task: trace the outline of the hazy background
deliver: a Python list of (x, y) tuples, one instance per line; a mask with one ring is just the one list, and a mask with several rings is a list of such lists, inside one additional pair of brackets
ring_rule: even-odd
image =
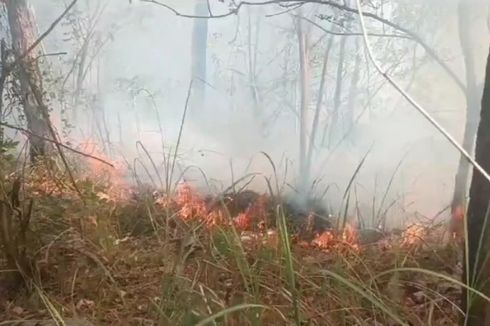
[[(75, 104), (68, 99), (53, 101), (53, 115), (59, 130), (63, 129), (62, 118), (69, 119), (74, 126), (66, 137), (76, 143), (104, 138), (109, 155), (116, 159), (122, 155), (132, 164), (134, 157), (142, 157), (135, 144), (139, 139), (158, 163), (162, 161), (162, 140), (166, 147), (176, 145), (191, 73), (191, 48), (193, 20), (176, 16), (172, 12), (154, 4), (116, 0), (79, 0), (77, 16), (86, 18), (86, 25), (63, 23), (44, 42), (45, 52), (67, 52), (48, 59), (51, 74), (60, 78), (52, 86), (59, 86), (83, 45), (73, 31), (89, 29), (90, 17), (99, 17), (92, 32), (92, 42), (89, 46), (93, 62), (83, 83), (83, 101)], [(206, 101), (189, 111), (183, 127), (183, 138), (179, 154), (179, 167), (194, 165), (202, 169), (217, 187), (227, 187), (232, 180), (253, 172), (271, 175), (270, 165), (260, 151), (267, 152), (281, 168), (281, 183), (284, 178), (284, 166), (288, 165), (286, 180), (294, 186), (298, 181), (298, 133), (297, 114), (300, 96), (298, 82), (298, 45), (292, 17), (297, 11), (266, 17), (285, 10), (276, 6), (243, 7), (238, 16), (209, 20)], [(337, 145), (319, 147), (315, 154), (312, 169), (314, 177), (322, 180), (319, 191), (331, 185), (324, 202), (339, 210), (343, 192), (361, 159), (370, 151), (352, 189), (351, 203), (358, 202), (358, 209), (350, 215), (361, 214), (366, 220), (387, 208), (390, 221), (395, 224), (422, 215), (431, 218), (450, 203), (459, 155), (456, 150), (396, 93), (369, 64), (359, 37), (349, 36), (346, 41), (343, 105), (347, 102), (356, 53), (360, 51), (360, 76), (355, 112), (360, 118), (348, 140)], [(396, 79), (460, 141), (464, 128), (465, 101), (463, 93), (440, 67), (414, 41), (386, 38), (370, 37), (376, 55), (386, 68), (392, 69)], [(464, 81), (464, 70), (457, 28), (457, 1), (439, 0), (390, 0), (383, 8), (385, 17), (415, 32), (431, 46)], [(477, 75), (482, 83), (489, 41), (487, 1), (475, 1), (471, 28)], [(310, 43), (314, 45), (310, 65), (312, 77), (310, 115), (313, 116), (318, 89), (323, 53), (328, 41), (322, 31), (305, 23), (310, 32)], [(67, 0), (32, 0), (40, 31), (44, 31), (62, 11)], [(341, 38), (335, 36), (329, 61), (323, 105), (325, 112), (332, 109), (338, 61), (338, 46)], [(248, 76), (249, 42), (255, 61), (256, 83), (262, 98), (257, 108), (253, 104)], [(303, 13), (312, 20), (318, 14), (336, 14), (327, 6), (305, 5)], [(184, 13), (193, 14), (194, 0), (161, 1)], [(210, 0), (214, 13), (227, 12), (227, 4)], [(384, 32), (382, 24), (369, 20), (368, 27), (371, 32)], [(204, 185), (196, 170), (187, 174), (187, 180)], [(262, 191), (266, 190), (262, 177), (257, 177), (250, 186)], [(350, 29), (360, 31), (355, 14)], [(320, 135), (326, 124), (326, 114), (320, 121)], [(77, 78), (73, 76), (66, 81), (67, 88)], [(386, 198), (382, 200), (393, 176), (393, 181)], [(323, 26), (330, 27), (327, 21), (314, 20)], [(413, 72), (413, 61), (419, 69)]]

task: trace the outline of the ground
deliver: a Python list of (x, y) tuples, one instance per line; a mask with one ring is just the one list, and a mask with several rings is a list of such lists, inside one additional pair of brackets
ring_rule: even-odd
[[(454, 243), (442, 243), (444, 226), (413, 225), (402, 232), (370, 233), (348, 225), (343, 229), (334, 229), (334, 220), (319, 225), (315, 219), (291, 209), (277, 196), (249, 192), (242, 196), (233, 194), (203, 197), (187, 184), (180, 184), (174, 192), (157, 192), (150, 188), (126, 186), (114, 179), (76, 172), (76, 189), (67, 179), (66, 175), (47, 175), (42, 168), (23, 176), (24, 187), (21, 200), (34, 199), (28, 243), (30, 261), (34, 269), (27, 286), (1, 297), (0, 325), (9, 325), (5, 321), (83, 319), (95, 325), (409, 325), (455, 325), (460, 317), (459, 307), (461, 270), (458, 246)], [(6, 189), (15, 175), (11, 175), (4, 181)]]

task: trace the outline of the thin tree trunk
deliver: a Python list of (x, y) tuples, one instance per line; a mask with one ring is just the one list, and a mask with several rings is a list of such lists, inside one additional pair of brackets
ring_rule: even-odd
[(358, 87), (360, 72), (361, 54), (359, 50), (359, 39), (355, 39), (355, 52), (356, 54), (354, 66), (354, 70), (352, 73), (351, 86), (350, 84), (349, 94), (344, 114), (343, 115), (343, 120), (344, 134), (349, 132), (352, 128), (354, 124), (354, 113), (358, 91)]
[[(470, 4), (465, 0), (460, 1), (458, 11), (459, 33), (459, 37), (465, 65), (466, 91), (466, 121), (463, 139), (463, 148), (471, 154), (474, 150), (474, 140), (478, 124), (479, 92), (474, 69), (474, 57), (470, 41), (472, 38), (469, 28), (471, 23), (470, 18)], [(462, 236), (462, 230), (463, 218), (465, 210), (465, 203), (468, 187), (470, 167), (468, 162), (464, 156), (460, 156), (458, 168), (455, 178), (455, 184), (451, 208), (452, 220), (451, 218), (450, 232), (455, 235)]]
[[(345, 55), (346, 37), (342, 36), (340, 41), (339, 54), (337, 69), (335, 90), (333, 102), (333, 108), (332, 115), (330, 120), (329, 129), (329, 133), (328, 146), (335, 143), (336, 138), (339, 133), (340, 129), (338, 123), (338, 119), (341, 103), (342, 92), (343, 82), (343, 74)], [(326, 130), (324, 133), (324, 142), (325, 140)]]
[(300, 187), (301, 196), (306, 194), (306, 188), (309, 181), (305, 179), (307, 176), (306, 166), (307, 166), (306, 150), (307, 140), (307, 113), (309, 101), (309, 64), (308, 41), (308, 37), (303, 25), (303, 20), (297, 17), (297, 27), (299, 55), (300, 63), (300, 78), (301, 96), (299, 120), (299, 165)]
[(312, 122), (312, 126), (310, 136), (310, 140), (308, 146), (308, 150), (306, 158), (305, 177), (303, 178), (309, 182), (311, 171), (311, 166), (317, 133), (321, 109), (324, 96), (326, 76), (329, 56), (332, 47), (333, 41), (333, 36), (331, 36), (328, 41), (328, 43), (324, 53), (322, 70), (320, 84), (318, 92), (316, 105), (314, 117)]
[[(467, 223), (468, 237), (468, 253), (463, 278), (463, 282), (487, 296), (490, 296), (490, 262), (489, 258), (490, 250), (490, 225), (487, 220), (489, 214), (490, 192), (490, 183), (474, 168), (470, 191), (470, 199), (468, 209)], [(475, 153), (477, 162), (487, 171), (490, 171), (490, 48), (487, 61), (485, 82), (481, 104), (480, 122), (478, 127)], [(490, 325), (490, 304), (486, 299), (464, 290), (462, 301), (464, 311), (467, 311), (467, 326), (473, 326)]]
[[(32, 87), (36, 87), (42, 94), (42, 77), (36, 57), (39, 54), (32, 50), (29, 54), (22, 58), (15, 73), (19, 81), (20, 87), (20, 93), (28, 128), (33, 134), (46, 138), (50, 138), (49, 125), (49, 117), (48, 112), (42, 112), (46, 109), (37, 102)], [(29, 47), (37, 38), (35, 20), (26, 0), (6, 0), (8, 17), (13, 46), (13, 50), (17, 58), (19, 58), (26, 53)], [(30, 156), (33, 161), (39, 156), (47, 154), (48, 144), (41, 137), (29, 136), (30, 148)]]
[[(194, 93), (191, 106), (191, 110), (199, 110), (203, 105), (205, 98), (205, 83), (207, 71), (207, 49), (208, 27), (208, 19), (202, 18), (195, 18), (194, 21), (192, 39), (192, 69), (193, 89)], [(203, 0), (197, 0), (195, 6), (195, 16), (209, 16), (209, 11), (207, 2)]]
[(249, 81), (248, 79), (251, 94), (253, 102), (254, 115), (257, 119), (259, 115), (259, 95), (257, 87), (256, 78), (256, 65), (258, 38), (259, 26), (259, 22), (257, 22), (256, 27), (255, 41), (256, 43), (255, 48), (252, 44), (252, 29), (253, 31), (252, 24), (251, 14), (250, 7), (248, 11), (247, 37), (248, 67), (248, 73)]

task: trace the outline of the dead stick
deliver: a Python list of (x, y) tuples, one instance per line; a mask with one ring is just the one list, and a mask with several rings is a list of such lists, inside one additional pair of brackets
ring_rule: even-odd
[(82, 152), (62, 143), (58, 141), (35, 134), (28, 130), (23, 128), (14, 126), (6, 123), (0, 122), (0, 125), (6, 127), (10, 129), (16, 130), (29, 135), (32, 136), (37, 137), (45, 141), (47, 141), (55, 144), (70, 151), (85, 157), (93, 159), (105, 164), (113, 168), (115, 168), (113, 164), (105, 160), (87, 153)]

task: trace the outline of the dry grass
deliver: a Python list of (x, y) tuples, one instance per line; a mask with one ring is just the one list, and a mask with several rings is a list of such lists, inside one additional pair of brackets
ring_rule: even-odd
[[(274, 225), (289, 225), (287, 212), (272, 209), (262, 210), (256, 208), (232, 213), (229, 205), (218, 205), (211, 211), (205, 199), (193, 194), (183, 197), (152, 196), (150, 192), (116, 192), (110, 180), (81, 177), (77, 182), (86, 203), (78, 198), (69, 184), (62, 182), (63, 178), (47, 178), (38, 171), (25, 176), (24, 196), (35, 198), (30, 246), (36, 272), (29, 294), (24, 291), (3, 302), (4, 308), (0, 320), (39, 319), (84, 317), (96, 325), (198, 325), (200, 321), (208, 325), (455, 325), (460, 315), (458, 310), (460, 291), (459, 286), (441, 276), (460, 279), (458, 249), (440, 245), (440, 235), (433, 230), (426, 234), (420, 231), (398, 235), (388, 235), (369, 245), (362, 244), (353, 230), (342, 232), (329, 231), (311, 241), (290, 228)], [(421, 269), (435, 272), (425, 274)], [(232, 219), (240, 215), (242, 220)], [(252, 219), (243, 223), (244, 218)]]

